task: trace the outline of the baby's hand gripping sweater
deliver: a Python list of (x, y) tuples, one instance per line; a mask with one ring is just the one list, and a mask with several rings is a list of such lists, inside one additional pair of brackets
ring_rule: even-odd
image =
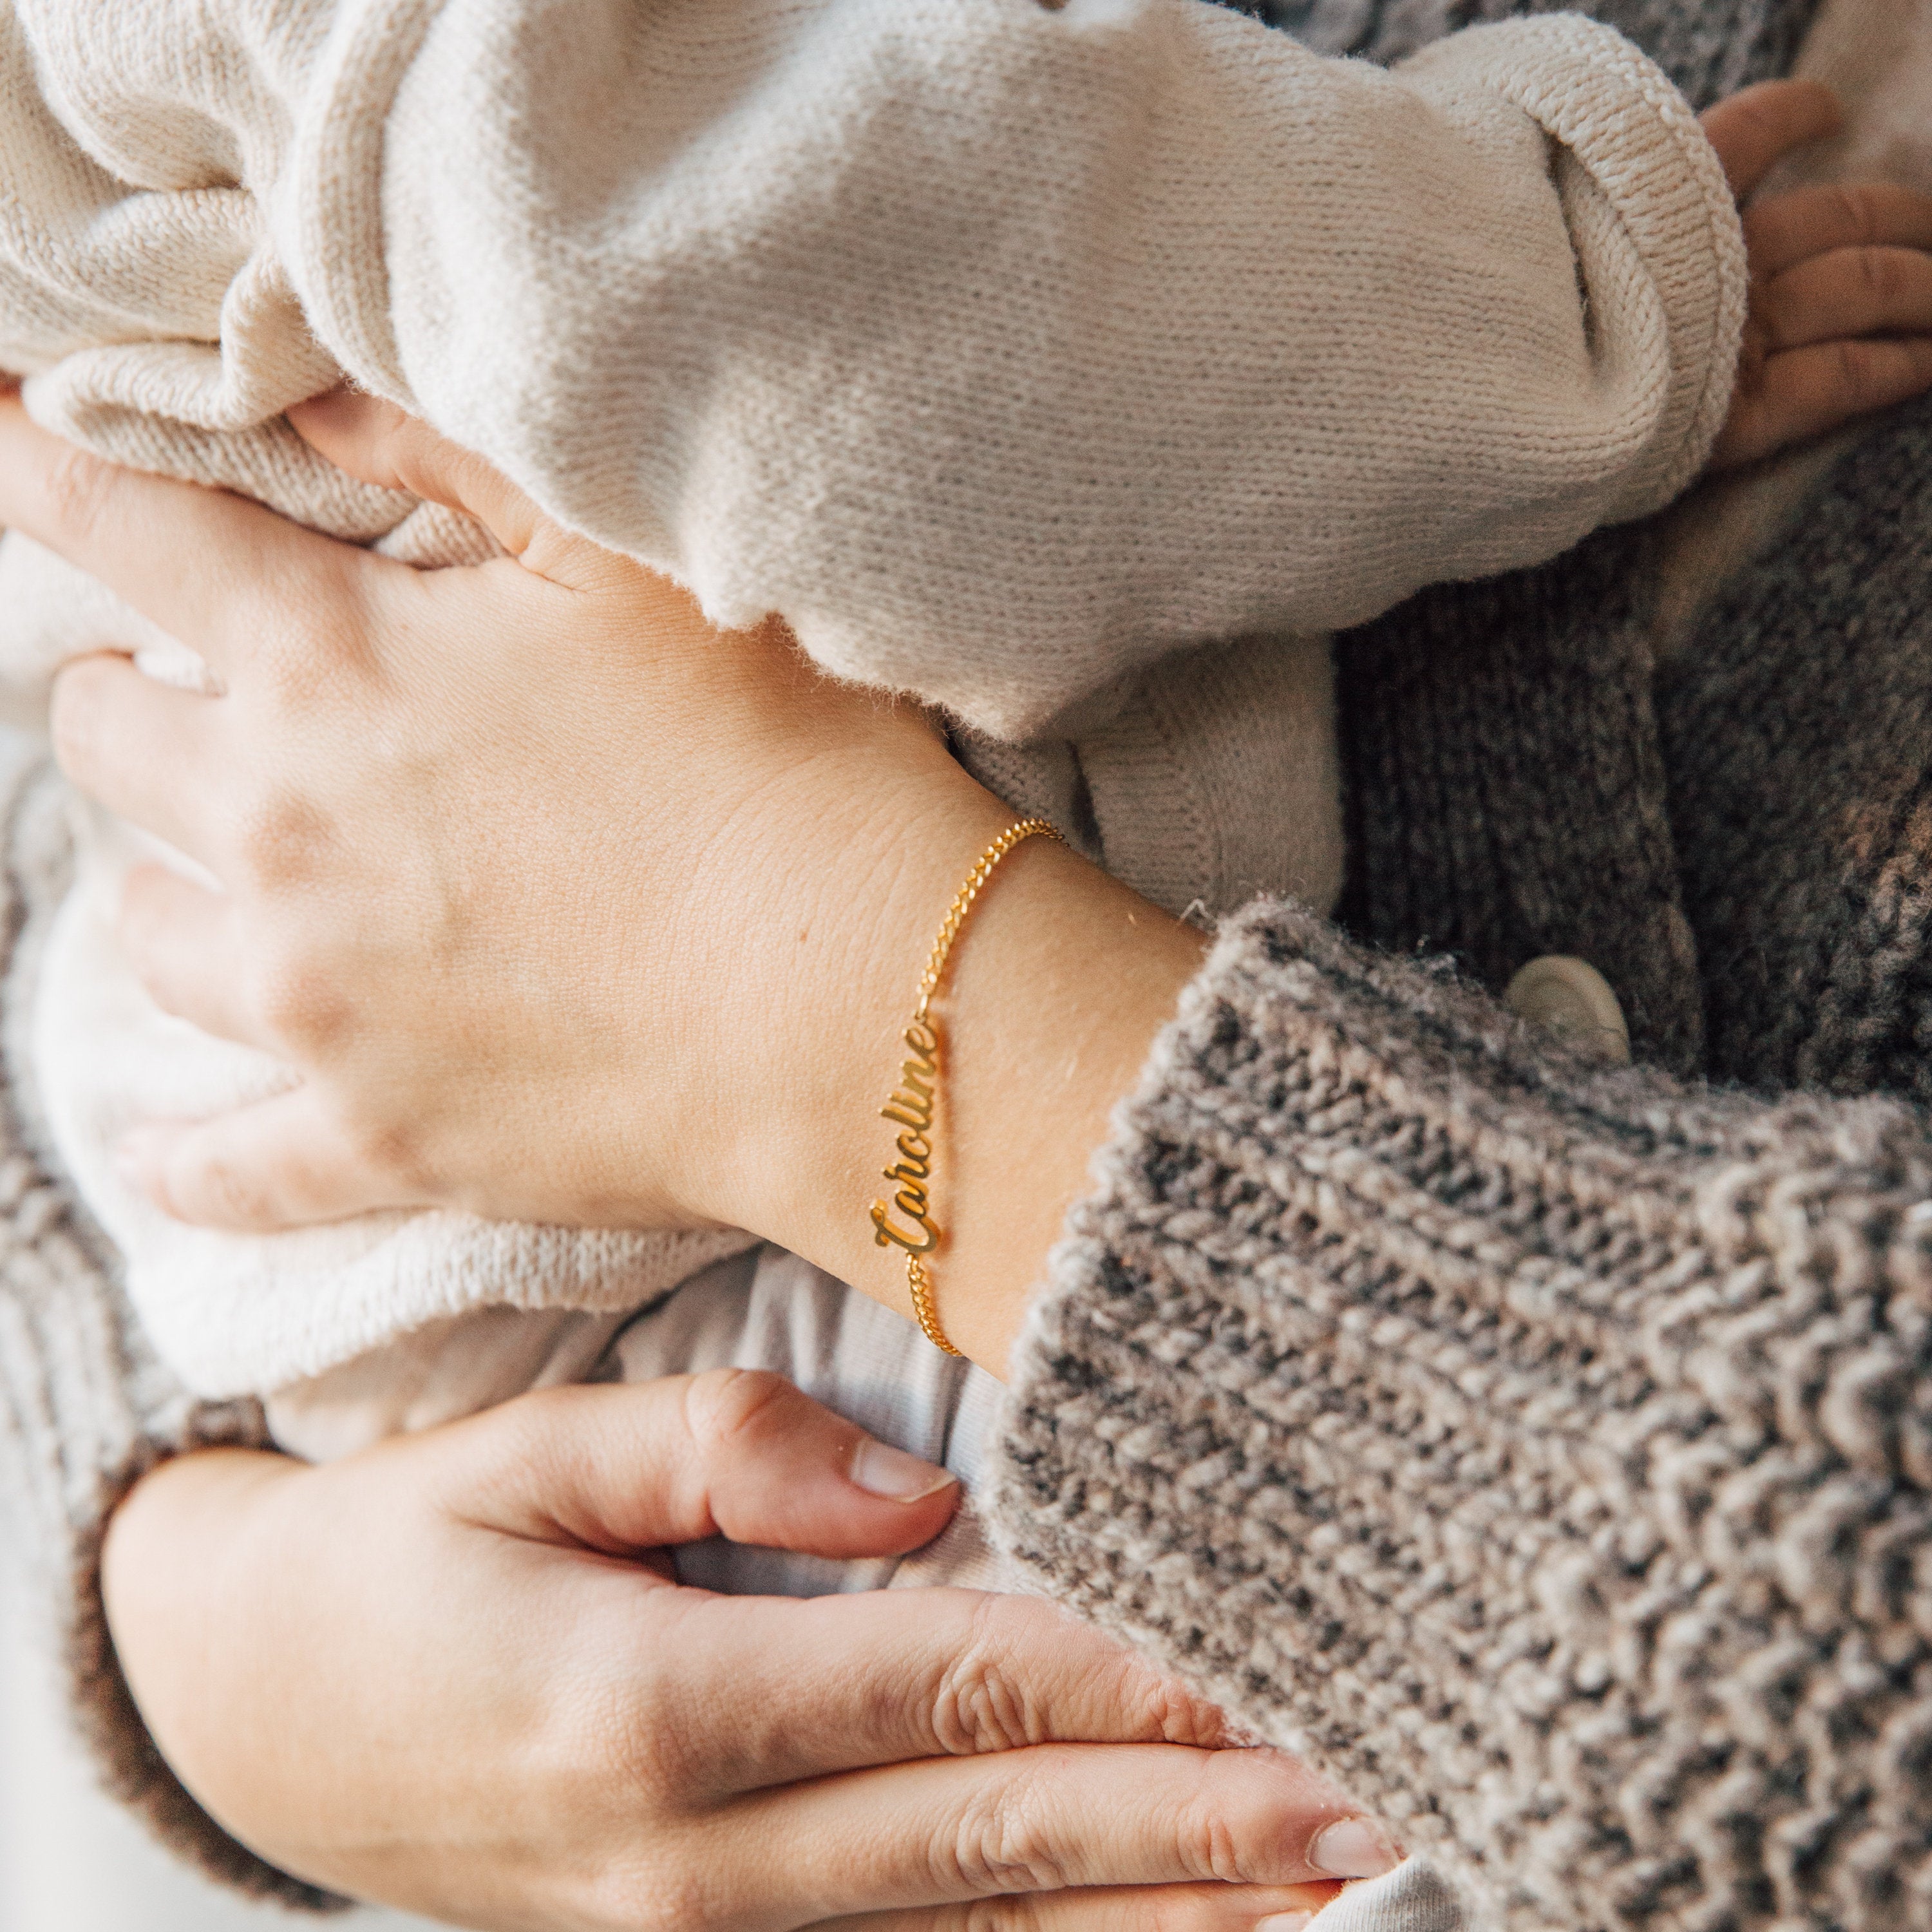
[(726, 623), (780, 611), (832, 670), (944, 704), (975, 727), (1015, 736), (1177, 644), (1264, 628), (1321, 630), (1366, 619), (1421, 584), (1522, 565), (1670, 499), (1700, 469), (1728, 405), (1746, 290), (1740, 230), (1717, 160), (1670, 82), (1616, 34), (1570, 15), (1504, 23), (1441, 42), (1396, 72), (1318, 58), (1281, 33), (1196, 0), (754, 0), (664, 9), (604, 0), (8, 0), (0, 30), (0, 361), (25, 373), (38, 418), (103, 452), (244, 488), (344, 534), (386, 530), (408, 505), (321, 477), (277, 418), (343, 372), (490, 458), (566, 524), (671, 572)]
[(1018, 1351), (995, 1504), (1003, 1540), (1052, 1592), (1192, 1678), (1273, 1739), (1299, 1744), (1438, 1862), (1490, 1932), (1588, 1932), (1612, 1927), (1862, 1932), (1932, 1923), (1932, 1141), (1923, 1114), (1893, 1102), (1693, 1094), (1648, 1073), (1592, 1071), (1448, 979), (1362, 952), (1294, 910), (1264, 904), (1231, 922), (1120, 1119)]

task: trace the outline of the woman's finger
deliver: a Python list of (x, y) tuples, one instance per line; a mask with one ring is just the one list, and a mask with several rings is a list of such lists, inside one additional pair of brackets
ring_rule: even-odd
[[(97, 654), (74, 660), (61, 669), (52, 688), (50, 725), (56, 760), (76, 788), (115, 813), (205, 864), (214, 861), (223, 746), (219, 706), (206, 698), (148, 678), (124, 656)], [(182, 776), (190, 770), (202, 775), (203, 783), (184, 785)]]
[(238, 909), (231, 898), (199, 886), (161, 866), (142, 866), (130, 874), (124, 889), (118, 932), (122, 950), (149, 995), (161, 1010), (196, 1026), (206, 1033), (273, 1053), (278, 1049), (248, 1004), (238, 969), (242, 956)]
[(1884, 247), (1842, 249), (1808, 259), (1775, 278), (1761, 290), (1756, 307), (1768, 350), (1775, 351), (1802, 348), (1841, 338), (1932, 333), (1932, 256), (1916, 249)]
[(1299, 1932), (1314, 1913), (1340, 1893), (1334, 1883), (1270, 1887), (1209, 1883), (1156, 1887), (1110, 1887), (1010, 1895), (995, 1900), (880, 1912), (821, 1922), (812, 1932)]
[[(1204, 1882), (1274, 1886), (1377, 1875), (1398, 1862), (1393, 1840), (1325, 1783), (1283, 1754), (1249, 1748), (1204, 1751), (1176, 1745), (1049, 1744), (995, 1755), (881, 1767), (747, 1796), (718, 1820), (718, 1868), (735, 1873), (753, 1910), (763, 1898), (818, 1900), (823, 1917), (1088, 1886)], [(851, 1827), (855, 1816), (866, 1822), (856, 1843)]]
[(481, 458), (440, 436), (426, 424), (386, 400), (345, 387), (293, 407), (288, 413), (291, 424), (320, 453), (350, 475), (378, 487), (406, 491), (476, 518), (514, 555), (523, 556), (547, 521), (528, 496)]
[[(661, 1717), (680, 1734), (706, 1735), (726, 1709), (733, 1720), (710, 1757), (705, 1798), (929, 1756), (972, 1756), (1066, 1740), (1220, 1746), (1228, 1741), (1222, 1714), (1090, 1627), (1038, 1598), (935, 1588), (810, 1598), (715, 1598), (704, 1610), (712, 1640), (681, 1656)], [(878, 1444), (778, 1376), (731, 1369), (623, 1388), (581, 1387), (532, 1394), (439, 1432), (433, 1442), (447, 1460), (451, 1506), (464, 1519), (530, 1541), (567, 1543), (620, 1554), (722, 1534), (740, 1543), (844, 1557), (898, 1553), (924, 1544), (946, 1525), (958, 1501), (951, 1478), (932, 1465)]]
[(38, 428), (16, 395), (0, 397), (0, 526), (18, 528), (109, 586), (127, 603), (194, 650), (221, 676), (232, 669), (261, 634), (286, 622), (288, 612), (339, 608), (344, 601), (345, 577), (358, 569), (400, 569), (293, 524), (252, 501), (219, 490), (120, 467), (82, 452)]
[(714, 1745), (715, 1796), (886, 1763), (942, 1756), (970, 1757), (1059, 1741), (1218, 1747), (1230, 1742), (1225, 1716), (1107, 1636), (1038, 1598), (949, 1588), (892, 1590), (808, 1600), (720, 1598), (707, 1609), (715, 1640), (680, 1662), (674, 1710), (694, 1734), (719, 1709), (734, 1712), (730, 1738)]
[(467, 1520), (518, 1538), (626, 1555), (723, 1534), (737, 1542), (847, 1558), (902, 1554), (930, 1540), (949, 1521), (959, 1500), (957, 1480), (946, 1471), (874, 1440), (778, 1375), (724, 1368), (626, 1387), (576, 1386), (532, 1394), (450, 1429), (442, 1438), (456, 1510)]
[(1932, 388), (1932, 336), (1828, 342), (1765, 358), (1740, 392), (1712, 457), (1714, 466), (1726, 467), (1754, 461), (1787, 445), (1836, 428), (1852, 418), (1903, 403)]
[(1741, 200), (1750, 194), (1779, 160), (1797, 148), (1838, 132), (1843, 122), (1843, 106), (1832, 90), (1814, 81), (1781, 80), (1759, 83), (1712, 107), (1701, 118), (1701, 126), (1721, 159), (1732, 192)]
[(354, 1144), (310, 1086), (304, 1086), (202, 1122), (155, 1122), (129, 1132), (119, 1144), (120, 1163), (130, 1180), (167, 1214), (192, 1225), (244, 1233), (266, 1233), (340, 1220), (375, 1210), (436, 1205), (425, 1189), (408, 1178), (398, 1162), (378, 1163)]
[(1760, 201), (1744, 213), (1744, 223), (1752, 272), (1760, 278), (1772, 277), (1813, 256), (1848, 248), (1879, 247), (1932, 249), (1932, 197), (1892, 183), (1866, 182), (1802, 189)]

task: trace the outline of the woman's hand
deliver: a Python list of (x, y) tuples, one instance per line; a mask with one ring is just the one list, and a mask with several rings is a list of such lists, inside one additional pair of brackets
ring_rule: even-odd
[[(782, 626), (752, 635), (716, 633), (674, 586), (548, 524), (490, 471), (382, 406), (344, 397), (304, 418), (330, 453), (477, 512), (518, 560), (424, 574), (316, 536), (236, 497), (111, 468), (46, 437), (10, 400), (0, 422), (0, 518), (67, 554), (202, 656), (224, 692), (210, 698), (157, 684), (112, 656), (69, 667), (53, 705), (57, 754), (83, 790), (197, 860), (222, 882), (220, 895), (151, 869), (129, 898), (124, 937), (159, 1004), (214, 1034), (268, 1050), (309, 1076), (301, 1089), (149, 1144), (143, 1164), (163, 1204), (210, 1224), (266, 1228), (380, 1207), (440, 1204), (572, 1224), (676, 1225), (722, 1217), (716, 1179), (832, 1025), (820, 989), (870, 985), (864, 954), (911, 848), (940, 841), (968, 848), (1000, 809), (957, 770), (920, 713), (831, 684), (796, 652)], [(910, 985), (920, 939), (907, 934), (902, 977)]]
[[(1801, 189), (1748, 206), (1743, 218), (1751, 283), (1743, 354), (1730, 416), (1712, 454), (1713, 468), (1734, 467), (1838, 428), (1859, 415), (1904, 401), (1932, 386), (1932, 196), (1887, 183)], [(1740, 201), (1746, 200), (1777, 163), (1796, 148), (1839, 132), (1843, 112), (1835, 94), (1816, 82), (1784, 80), (1750, 88), (1708, 110), (1702, 122)]]
[(284, 1868), (328, 1887), (475, 1926), (574, 1932), (771, 1932), (868, 1913), (879, 1926), (1237, 1931), (1324, 1901), (1323, 1862), (1354, 1876), (1390, 1862), (1386, 1838), (1291, 1759), (1226, 1747), (1219, 1716), (1041, 1602), (952, 1591), (892, 1592), (806, 1600), (712, 1597), (667, 1581), (659, 1546), (712, 1534), (845, 1557), (900, 1552), (928, 1540), (949, 1519), (958, 1494), (940, 1471), (874, 1443), (776, 1376), (728, 1370), (624, 1389), (580, 1388), (526, 1396), (483, 1417), (317, 1470), (260, 1455), (212, 1452), (165, 1466), (139, 1487), (114, 1520), (106, 1574), (116, 1648), (155, 1738), (190, 1790), (233, 1834)]
[[(298, 1068), (299, 1089), (212, 1120), (157, 1124), (128, 1154), (153, 1198), (182, 1218), (234, 1228), (269, 1228), (386, 1206), (452, 1204), (494, 1216), (580, 1224), (741, 1226), (904, 1309), (904, 1258), (878, 1247), (867, 1213), (892, 1144), (878, 1113), (904, 1056), (898, 1041), (932, 936), (966, 868), (1013, 814), (964, 775), (918, 712), (827, 681), (796, 654), (782, 627), (724, 634), (662, 579), (562, 532), (483, 465), (381, 404), (339, 396), (297, 412), (304, 432), (345, 467), (477, 514), (513, 554), (485, 567), (422, 573), (299, 529), (238, 498), (105, 466), (43, 434), (14, 401), (0, 406), (0, 518), (68, 556), (203, 656), (224, 688), (214, 698), (162, 687), (114, 656), (82, 660), (61, 676), (53, 713), (58, 758), (82, 790), (201, 862), (224, 888), (213, 893), (160, 869), (136, 875), (123, 922), (128, 952), (162, 1007)], [(1066, 851), (1034, 841), (1009, 859), (957, 954), (946, 992), (952, 1048), (937, 1177), (947, 1324), (959, 1346), (996, 1372), (1091, 1151), (1199, 956), (1199, 938)]]

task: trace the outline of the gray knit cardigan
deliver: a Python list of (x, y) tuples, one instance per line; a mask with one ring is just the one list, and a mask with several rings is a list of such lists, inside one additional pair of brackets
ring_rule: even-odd
[[(1542, 572), (1430, 592), (1339, 646), (1354, 871), (1343, 932), (1265, 903), (1231, 922), (1118, 1120), (1020, 1347), (992, 1498), (998, 1534), (1048, 1591), (1206, 1687), (1262, 1734), (1301, 1748), (1430, 1854), (1486, 1932), (1796, 1932), (1932, 1926), (1932, 405), (1887, 418), (1832, 474), (1790, 542), (1740, 580), (1659, 688), (1646, 645), (1644, 532), (1610, 533)], [(134, 1473), (195, 1441), (259, 1439), (259, 1417), (194, 1408), (155, 1369), (113, 1287), (113, 1262), (50, 1163), (12, 1038), (0, 1156), (0, 1402), (17, 1464), (4, 1489), (69, 1608), (79, 1702), (111, 1779), (178, 1846), (237, 1884), (304, 1904), (326, 1902), (226, 1840), (171, 1778), (131, 1710), (98, 1611), (98, 1526)], [(1782, 67), (1809, 17), (1795, 0), (1609, 0), (1598, 10), (1644, 41), (1699, 99)], [(1606, 1073), (1522, 1029), (1484, 990), (1540, 952), (1580, 952), (1618, 986), (1647, 1066)], [(12, 772), (0, 904), (15, 1014), (63, 864), (58, 792)], [(1275, 12), (1322, 46), (1383, 56), (1504, 4), (1322, 0)]]

